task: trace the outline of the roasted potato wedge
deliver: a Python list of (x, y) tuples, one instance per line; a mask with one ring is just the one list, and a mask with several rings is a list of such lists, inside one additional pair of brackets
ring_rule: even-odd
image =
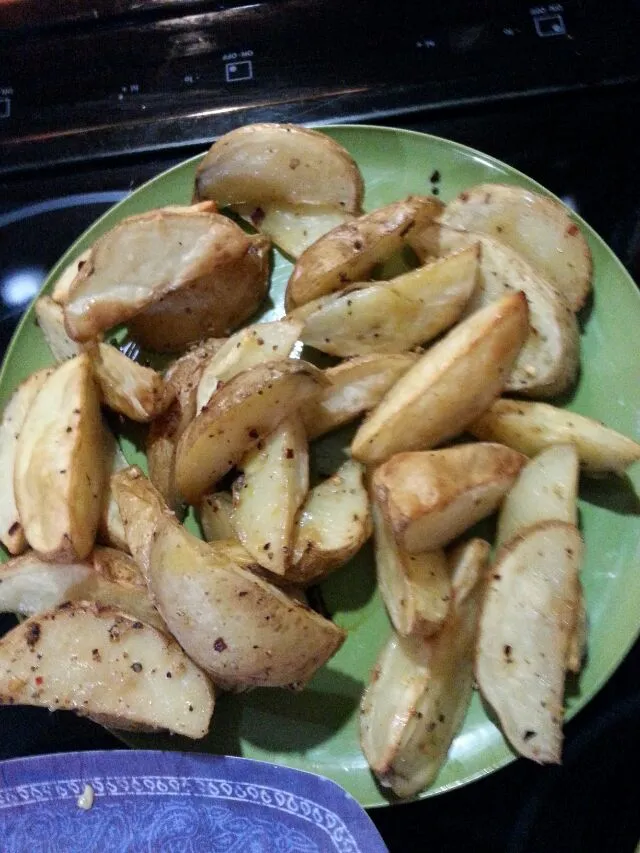
[(94, 570), (102, 577), (109, 581), (148, 592), (146, 581), (138, 565), (130, 555), (116, 548), (96, 546), (92, 552), (89, 559)]
[(82, 560), (92, 549), (102, 509), (106, 466), (104, 455), (104, 436), (97, 388), (95, 384), (89, 355), (85, 353), (60, 364), (51, 375), (47, 377), (28, 410), (15, 448), (14, 489), (18, 511), (26, 539), (33, 549), (47, 560)]
[(161, 376), (154, 370), (136, 363), (115, 347), (109, 344), (102, 343), (90, 350), (93, 371), (100, 388), (103, 403), (112, 410), (125, 416), (134, 421), (148, 423), (164, 411), (172, 401), (171, 386), (166, 386)]
[(548, 447), (528, 462), (520, 471), (516, 480), (506, 495), (499, 512), (496, 542), (498, 548), (527, 528), (541, 522), (555, 520), (577, 525), (578, 516), (577, 499), (579, 472), (578, 454), (574, 445), (561, 444)]
[(325, 369), (324, 373), (330, 384), (300, 410), (310, 441), (355, 419), (361, 414), (374, 408), (397, 379), (402, 375), (418, 360), (417, 353), (397, 353), (395, 354), (372, 354), (346, 360), (335, 366)]
[(410, 231), (417, 227), (423, 227), (441, 212), (442, 204), (435, 198), (414, 196), (380, 208), (333, 229), (319, 239), (300, 255), (295, 265), (287, 286), (285, 304), (287, 311), (330, 293), (342, 290), (351, 283), (366, 280), (376, 265), (390, 257), (402, 247)]
[(573, 221), (567, 208), (556, 200), (517, 186), (487, 183), (475, 186), (463, 192), (446, 207), (439, 220), (448, 227), (489, 235), (497, 238), (520, 254), (552, 284), (562, 293), (574, 311), (583, 306), (591, 290), (592, 262), (590, 249), (578, 225)]
[(209, 403), (186, 428), (179, 439), (176, 452), (175, 482), (178, 491), (188, 503), (197, 504), (202, 496), (248, 452), (275, 429), (282, 420), (294, 413), (327, 382), (322, 372), (304, 361), (288, 359), (260, 364), (236, 376), (214, 394)]
[[(249, 253), (252, 242), (242, 229), (225, 216), (205, 210), (185, 207), (155, 210), (125, 219), (101, 237), (92, 247), (90, 257), (79, 271), (71, 287), (64, 309), (66, 330), (72, 339), (82, 342), (93, 339), (99, 333), (133, 317), (151, 304), (180, 289), (189, 288), (199, 292), (205, 285), (215, 291), (219, 274), (237, 266)], [(235, 302), (235, 294), (225, 274), (222, 278), (224, 286), (218, 296), (221, 315), (229, 293)]]
[(0, 540), (11, 554), (20, 554), (26, 549), (27, 543), (16, 503), (14, 487), (14, 472), (19, 435), (30, 408), (40, 390), (53, 371), (49, 367), (33, 373), (17, 387), (4, 409), (0, 423), (0, 471), (4, 472), (0, 480)]
[(294, 345), (299, 338), (303, 325), (293, 320), (283, 320), (274, 322), (253, 324), (232, 335), (208, 362), (203, 371), (198, 385), (196, 406), (198, 412), (206, 405), (220, 384), (228, 381), (239, 373), (261, 363), (288, 358)]
[(237, 690), (258, 686), (301, 686), (339, 647), (345, 639), (344, 631), (231, 559), (227, 543), (205, 543), (189, 534), (166, 509), (159, 494), (139, 472), (132, 470), (118, 475), (116, 493), (130, 539), (129, 544), (147, 579), (157, 607), (172, 633), (187, 652), (221, 687)]
[[(366, 287), (346, 291), (306, 303), (300, 310), (304, 316), (304, 328), (301, 336), (304, 343), (328, 354), (344, 357), (369, 354), (402, 352), (429, 341), (451, 326), (461, 315), (475, 287), (478, 262), (478, 249), (474, 246), (437, 260), (385, 282), (374, 283)], [(289, 316), (295, 318), (298, 313), (294, 310)]]
[(297, 520), (293, 563), (287, 572), (287, 577), (291, 582), (306, 585), (320, 581), (352, 559), (371, 535), (372, 529), (368, 496), (364, 484), (364, 467), (353, 460), (346, 460), (333, 476), (321, 482), (311, 489)]
[(445, 761), (452, 741), (463, 723), (473, 691), (473, 661), (478, 622), (485, 586), (486, 566), (489, 548), (483, 540), (473, 540), (452, 556), (452, 576), (453, 598), (449, 614), (442, 630), (428, 638), (403, 638), (393, 634), (381, 653), (361, 702), (360, 715), (360, 735), (363, 752), (379, 782), (400, 797), (411, 797), (431, 784)]
[(108, 716), (113, 726), (137, 724), (168, 730), (193, 738), (201, 738), (207, 733), (214, 705), (214, 696), (210, 682), (171, 637), (151, 626), (120, 613), (117, 609), (84, 602), (74, 602), (30, 618), (0, 639), (0, 703), (35, 705), (55, 710), (72, 710), (82, 715)]
[(111, 430), (105, 425), (103, 431), (103, 441), (106, 476), (102, 507), (97, 534), (98, 541), (124, 552), (128, 552), (128, 545), (118, 506), (111, 488), (111, 475), (128, 467), (130, 467)]
[(379, 505), (399, 547), (413, 555), (443, 547), (478, 521), (494, 512), (512, 486), (527, 459), (525, 455), (499, 444), (473, 442), (433, 451), (398, 453), (374, 471), (372, 482), (374, 501)]
[(486, 409), (499, 394), (528, 333), (527, 305), (524, 293), (509, 294), (458, 324), (424, 354), (393, 386), (360, 427), (351, 446), (353, 457), (370, 464), (381, 463), (397, 452), (428, 449), (459, 434)]
[(517, 753), (541, 763), (559, 763), (561, 753), (565, 671), (571, 637), (575, 630), (580, 604), (579, 573), (583, 543), (574, 524), (555, 522), (540, 522), (513, 539), (500, 551), (492, 568), (491, 579), (481, 618), (476, 663), (476, 678), (483, 695), (498, 716), (504, 733)]
[(68, 298), (71, 287), (76, 276), (83, 266), (89, 259), (92, 249), (88, 249), (83, 252), (73, 261), (67, 265), (55, 282), (51, 294), (52, 300), (60, 305), (64, 305)]
[(571, 673), (578, 675), (581, 670), (588, 651), (588, 616), (585, 598), (581, 583), (579, 581), (579, 591), (576, 618), (574, 628), (569, 638), (565, 663), (566, 670)]
[(309, 464), (306, 432), (300, 418), (296, 414), (283, 420), (270, 435), (241, 461), (242, 475), (233, 485), (233, 523), (237, 537), (258, 564), (277, 575), (285, 575), (291, 562), (296, 517), (309, 489)]
[(229, 492), (219, 492), (209, 495), (205, 495), (200, 505), (199, 518), (205, 540), (209, 542), (213, 541), (233, 539), (237, 538), (233, 518), (233, 498)]
[(151, 423), (147, 436), (146, 451), (149, 477), (172, 509), (177, 509), (181, 501), (175, 489), (175, 456), (177, 443), (183, 431), (196, 415), (196, 401), (198, 384), (203, 371), (210, 358), (222, 345), (225, 339), (212, 339), (207, 340), (178, 359), (169, 367), (164, 376), (165, 382), (170, 389), (172, 400), (167, 409)]
[(421, 257), (446, 254), (477, 244), (481, 247), (477, 283), (474, 293), (465, 308), (465, 314), (469, 314), (504, 295), (507, 291), (522, 290), (528, 300), (530, 332), (505, 385), (505, 389), (533, 397), (553, 397), (565, 391), (574, 384), (579, 368), (579, 329), (574, 313), (563, 295), (534, 269), (520, 254), (501, 242), (489, 236), (460, 231), (436, 224), (416, 235), (413, 247)]
[(596, 476), (609, 473), (623, 474), (629, 466), (640, 459), (640, 444), (593, 419), (546, 403), (498, 399), (474, 421), (468, 425), (468, 430), (481, 440), (500, 442), (533, 457), (545, 448), (557, 444), (569, 443), (574, 444), (578, 452), (581, 470), (586, 474)]
[(113, 607), (135, 619), (139, 619), (161, 630), (167, 629), (150, 599), (146, 585), (131, 558), (115, 549), (97, 548), (85, 561), (74, 563), (52, 563), (44, 561), (34, 552), (28, 552), (0, 565), (0, 612), (11, 612), (27, 616), (38, 614), (59, 606), (68, 601), (90, 601)]
[(37, 322), (56, 362), (60, 362), (79, 354), (82, 350), (82, 346), (68, 336), (65, 326), (63, 306), (46, 294), (37, 299), (34, 306)]
[[(103, 403), (109, 408), (135, 421), (148, 422), (157, 416), (172, 402), (161, 376), (151, 369), (136, 363), (115, 347), (107, 343), (99, 342), (86, 347), (91, 356), (93, 370), (100, 389)], [(35, 309), (39, 326), (56, 361), (60, 362), (78, 355), (84, 347), (70, 338), (65, 329), (63, 307), (45, 295), (36, 300)]]
[[(271, 202), (262, 202), (259, 206), (254, 203), (232, 205), (233, 210), (273, 242), (282, 252), (295, 259), (318, 239), (332, 229), (354, 219), (354, 213), (347, 212), (341, 207), (324, 206), (305, 204), (291, 205), (281, 201)], [(358, 206), (357, 213), (363, 212)]]
[(244, 236), (248, 242), (245, 253), (235, 252), (230, 245), (231, 254), (188, 286), (177, 288), (149, 306), (130, 320), (128, 326), (130, 334), (146, 349), (162, 352), (179, 352), (209, 336), (226, 336), (252, 316), (266, 297), (269, 287), (271, 244), (265, 237), (258, 235)]
[(399, 547), (381, 509), (374, 501), (371, 506), (374, 523), (376, 570), (379, 591), (394, 628), (399, 635), (425, 637), (430, 636), (441, 628), (448, 613), (452, 596), (451, 580), (444, 549), (436, 549), (418, 554), (410, 554)]
[[(514, 484), (505, 497), (499, 512), (495, 545), (497, 549), (517, 538), (523, 536), (529, 528), (547, 522), (558, 521), (577, 526), (578, 520), (577, 498), (578, 494), (579, 466), (578, 452), (573, 444), (551, 445), (542, 451), (522, 468)], [(580, 671), (587, 647), (587, 614), (581, 586), (579, 592), (578, 611), (575, 627), (569, 639), (567, 651), (566, 668), (575, 674)]]
[(352, 157), (342, 146), (320, 132), (291, 124), (261, 123), (237, 128), (216, 140), (198, 166), (195, 183), (195, 196), (199, 199), (213, 199), (221, 207), (249, 203), (257, 206), (302, 205), (325, 207), (359, 214), (365, 187), (359, 169)]

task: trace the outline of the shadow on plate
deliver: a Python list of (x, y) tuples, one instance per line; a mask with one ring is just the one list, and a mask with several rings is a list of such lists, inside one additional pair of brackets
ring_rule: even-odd
[(127, 732), (113, 732), (117, 737), (139, 749), (160, 749), (237, 756), (243, 756), (242, 744), (247, 743), (269, 755), (280, 753), (302, 753), (332, 739), (357, 709), (363, 689), (363, 682), (326, 667), (318, 673), (309, 686), (299, 693), (276, 689), (259, 689), (239, 695), (221, 694), (217, 700), (209, 734), (201, 740), (193, 740), (165, 733), (142, 734)]
[(580, 485), (580, 495), (583, 500), (598, 507), (612, 511), (620, 515), (640, 515), (640, 496), (636, 493), (634, 485), (628, 475), (622, 476), (612, 476), (600, 478), (583, 478)]

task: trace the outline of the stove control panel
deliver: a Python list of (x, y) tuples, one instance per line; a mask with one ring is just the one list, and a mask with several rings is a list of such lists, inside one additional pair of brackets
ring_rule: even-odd
[(62, 161), (206, 141), (238, 124), (256, 120), (286, 120), (312, 122), (362, 120), (408, 112), (634, 80), (640, 76), (636, 57), (640, 26), (634, 0), (620, 0), (618, 12), (594, 0), (579, 0), (535, 5), (504, 0), (453, 1), (437, 6), (406, 1), (346, 3), (342, 0), (268, 0), (251, 4), (186, 1), (176, 4), (129, 4), (119, 0), (113, 18), (105, 14), (106, 2), (100, 4), (103, 16), (93, 21), (80, 16), (66, 20), (37, 18), (37, 27), (27, 14), (21, 27), (14, 8), (10, 28), (3, 28), (0, 5), (0, 172), (45, 162)]

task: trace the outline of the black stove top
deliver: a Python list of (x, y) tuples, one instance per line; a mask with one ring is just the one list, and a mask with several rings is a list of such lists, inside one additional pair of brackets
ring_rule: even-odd
[[(50, 267), (74, 239), (108, 206), (154, 175), (207, 146), (213, 137), (236, 125), (260, 118), (312, 122), (358, 120), (426, 131), (462, 142), (507, 161), (557, 193), (596, 229), (640, 282), (640, 178), (636, 167), (637, 141), (631, 117), (640, 109), (637, 3), (570, 2), (539, 5), (511, 2), (429, 4), (285, 0), (215, 3), (192, 0), (67, 0), (64, 6), (51, 0), (18, 0), (0, 5), (0, 348), (4, 351), (19, 317)], [(638, 643), (602, 691), (566, 728), (565, 762), (562, 768), (539, 767), (521, 760), (463, 789), (427, 801), (371, 812), (391, 851), (417, 851), (633, 851), (640, 835), (633, 778), (639, 757), (640, 648)], [(89, 721), (36, 709), (2, 708), (0, 757), (122, 745)], [(12, 618), (1, 617), (0, 631), (12, 624)]]
[(511, 0), (450, 0), (445, 5), (407, 1), (346, 3), (340, 0), (274, 0), (259, 2), (141, 2), (113, 0), (90, 3), (14, 0), (0, 8), (0, 172), (55, 161), (71, 161), (201, 143), (245, 122), (270, 119), (315, 122), (364, 120), (440, 108), (618, 84), (638, 79), (637, 47), (640, 25), (636, 0), (603, 4), (597, 0), (577, 0), (539, 5)]

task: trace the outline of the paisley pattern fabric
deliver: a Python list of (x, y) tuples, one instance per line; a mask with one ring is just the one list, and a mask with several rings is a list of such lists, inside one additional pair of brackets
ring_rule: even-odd
[[(117, 751), (100, 753), (81, 753), (11, 761), (0, 765), (0, 849), (5, 853), (54, 853), (101, 851), (112, 853), (254, 853), (372, 853), (386, 850), (369, 818), (353, 799), (334, 783), (314, 775), (243, 759), (190, 756), (174, 753)], [(88, 784), (95, 797), (91, 809), (81, 809), (78, 802)]]

